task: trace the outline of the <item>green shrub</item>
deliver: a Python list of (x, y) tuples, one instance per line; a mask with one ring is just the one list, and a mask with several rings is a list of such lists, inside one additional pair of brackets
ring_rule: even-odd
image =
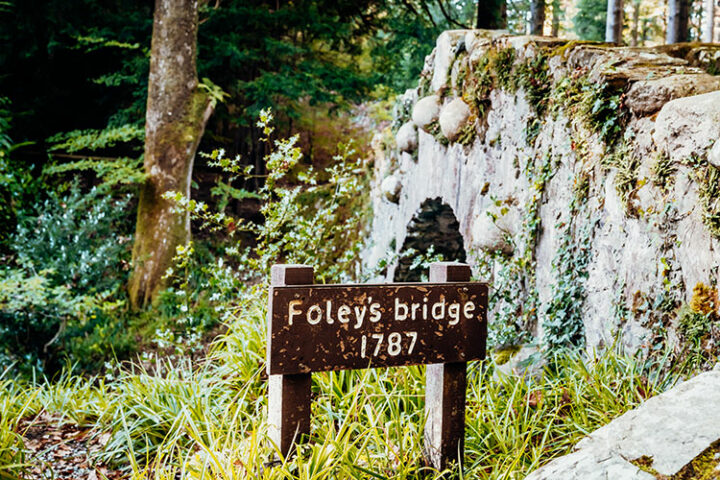
[(25, 367), (31, 366), (57, 368), (63, 354), (88, 365), (111, 353), (113, 340), (123, 328), (122, 322), (116, 322), (116, 312), (124, 303), (120, 290), (126, 279), (130, 239), (130, 235), (122, 236), (129, 228), (124, 222), (128, 215), (129, 197), (118, 200), (105, 195), (98, 195), (96, 189), (83, 193), (75, 182), (64, 195), (52, 192), (30, 212), (21, 212), (17, 230), (10, 243), (14, 256), (14, 262), (0, 270), (0, 365), (16, 362)]
[[(207, 204), (189, 199), (179, 192), (167, 192), (165, 197), (176, 202), (179, 208), (188, 210), (193, 218), (202, 228), (218, 235), (226, 234), (227, 243), (218, 248), (229, 264), (237, 266), (237, 279), (255, 280), (268, 277), (272, 263), (308, 264), (314, 266), (317, 283), (334, 282), (357, 277), (360, 271), (359, 251), (368, 213), (368, 191), (367, 180), (370, 176), (369, 165), (355, 158), (356, 153), (350, 145), (340, 145), (332, 163), (321, 172), (303, 164), (303, 155), (297, 144), (298, 136), (271, 141), (273, 116), (269, 111), (263, 111), (258, 126), (264, 130), (264, 141), (270, 145), (270, 152), (265, 158), (268, 174), (257, 196), (262, 200), (261, 213), (265, 220), (258, 224), (231, 217), (223, 212), (212, 212)], [(226, 174), (241, 178), (250, 175), (250, 170), (240, 166), (239, 159), (227, 159), (221, 149), (210, 154), (210, 165), (222, 168)], [(240, 232), (254, 239), (250, 247), (236, 241)], [(212, 274), (213, 268), (206, 273)]]

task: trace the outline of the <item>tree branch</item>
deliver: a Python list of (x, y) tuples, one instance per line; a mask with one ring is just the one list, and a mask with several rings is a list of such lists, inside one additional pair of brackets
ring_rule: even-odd
[(444, 5), (443, 4), (443, 0), (437, 0), (437, 2), (443, 15), (448, 22), (457, 26), (462, 29), (467, 29), (470, 28), (466, 26), (452, 18), (445, 9)]
[(429, 9), (427, 5), (424, 1), (421, 1), (420, 4), (427, 15), (429, 19), (433, 26), (433, 27), (437, 27), (437, 25), (433, 18), (432, 14)]

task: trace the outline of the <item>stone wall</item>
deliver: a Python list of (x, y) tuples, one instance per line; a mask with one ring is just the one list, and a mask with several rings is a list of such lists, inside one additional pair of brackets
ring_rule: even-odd
[(720, 47), (689, 44), (658, 48), (624, 48), (539, 37), (510, 37), (498, 31), (447, 31), (438, 38), (436, 48), (428, 57), (417, 88), (407, 91), (397, 104), (395, 129), (375, 137), (376, 162), (373, 195), (374, 219), (364, 260), (370, 268), (388, 262), (381, 276), (392, 281), (411, 227), (423, 202), (438, 199), (454, 212), (466, 257), (479, 277), (493, 282), (492, 336), (496, 346), (527, 341), (531, 334), (551, 346), (575, 343), (595, 347), (611, 344), (618, 337), (630, 348), (659, 348), (666, 343), (676, 344), (678, 314), (700, 283), (715, 288), (720, 260), (720, 169), (720, 96)]

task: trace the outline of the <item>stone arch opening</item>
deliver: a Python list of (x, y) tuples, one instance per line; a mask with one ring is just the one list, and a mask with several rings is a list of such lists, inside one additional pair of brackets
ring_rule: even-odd
[(442, 256), (443, 261), (451, 261), (466, 262), (466, 255), (463, 239), (459, 230), (459, 223), (451, 207), (438, 198), (426, 199), (420, 206), (408, 224), (406, 237), (400, 251), (400, 256), (393, 280), (397, 282), (420, 282), (423, 276), (428, 274), (428, 268), (415, 264), (418, 257), (427, 256), (431, 249), (434, 253)]

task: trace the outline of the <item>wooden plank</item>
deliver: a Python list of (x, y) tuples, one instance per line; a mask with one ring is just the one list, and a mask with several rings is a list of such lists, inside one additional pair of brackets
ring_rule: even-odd
[[(426, 422), (424, 433), (425, 444), (424, 452), (427, 463), (441, 472), (453, 464), (462, 465), (464, 453), (466, 387), (467, 383), (466, 374), (466, 362), (433, 363), (426, 367), (426, 382), (425, 405)], [(430, 282), (461, 282), (470, 280), (471, 275), (470, 266), (452, 263), (438, 262), (430, 266)], [(484, 358), (485, 350), (485, 340), (487, 333), (487, 323), (482, 322), (482, 331), (477, 338), (482, 338), (482, 353), (479, 357)]]
[[(311, 375), (307, 373), (291, 375), (270, 375), (268, 385), (268, 415), (269, 437), (282, 455), (287, 456), (291, 454), (295, 444), (306, 441), (310, 433), (311, 397)], [(273, 286), (292, 285), (307, 285), (314, 283), (314, 272), (312, 267), (301, 265), (273, 265), (271, 271), (271, 282)]]
[(270, 291), (269, 327), (267, 368), (269, 374), (292, 374), (332, 370), (411, 365), (416, 364), (461, 362), (483, 358), (485, 354), (487, 302), (487, 286), (483, 284), (452, 281), (451, 278), (464, 278), (453, 273), (459, 266), (452, 264), (442, 271), (449, 283), (431, 283), (372, 285), (320, 285), (309, 287), (272, 287)]

